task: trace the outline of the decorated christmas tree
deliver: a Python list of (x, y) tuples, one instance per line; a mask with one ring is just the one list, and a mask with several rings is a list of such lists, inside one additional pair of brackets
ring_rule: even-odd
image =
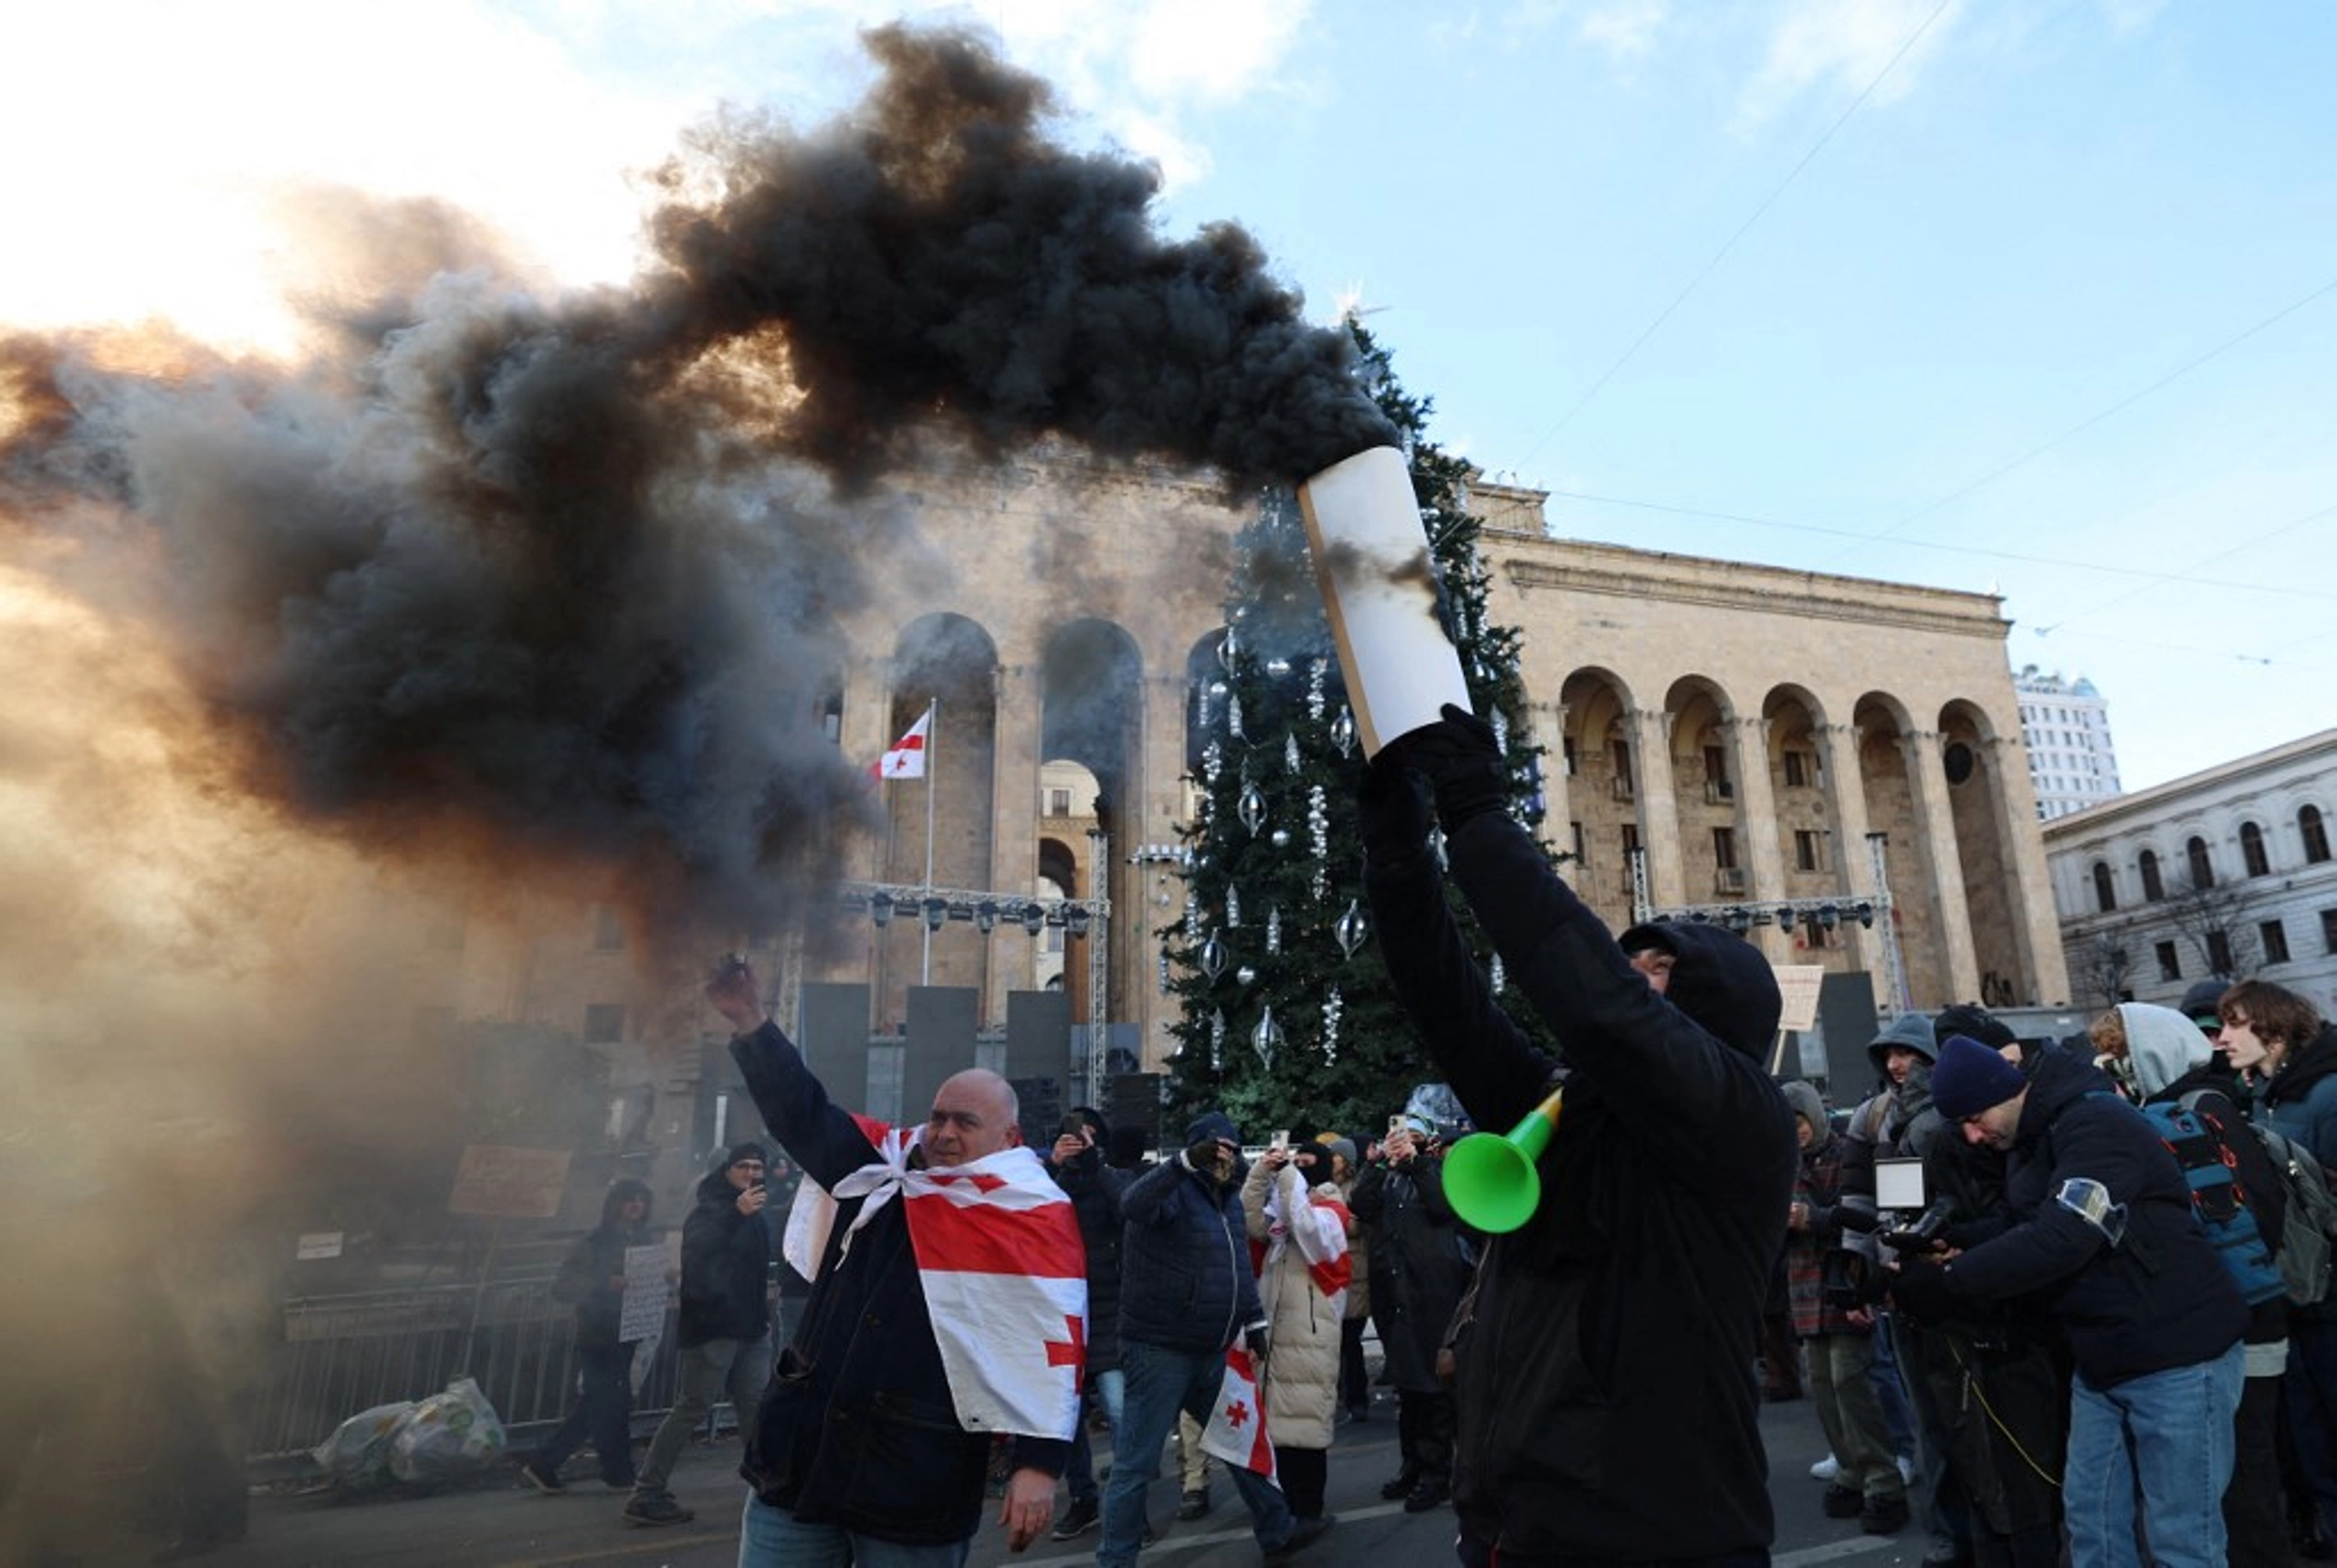
[[(1253, 1136), (1277, 1127), (1317, 1127), (1368, 1137), (1416, 1083), (1436, 1077), (1395, 999), (1369, 926), (1354, 800), (1366, 761), (1293, 496), (1282, 491), (1262, 497), (1258, 516), (1240, 532), (1218, 660), (1190, 695), (1200, 809), (1185, 833), (1186, 912), (1164, 935), (1163, 976), (1181, 1002), (1171, 1093), (1179, 1109), (1222, 1106)], [(1426, 440), (1430, 402), (1409, 396), (1396, 381), (1386, 350), (1356, 328), (1363, 369), (1378, 401), (1407, 437), (1407, 457), (1439, 582), (1447, 631), (1459, 651), (1473, 708), (1493, 725), (1507, 748), (1516, 814), (1532, 828), (1541, 823), (1540, 752), (1525, 735), (1517, 631), (1487, 619), (1487, 570), (1477, 547), (1480, 524), (1466, 509), (1469, 466)], [(1480, 953), (1498, 987), (1500, 966), (1479, 940)]]

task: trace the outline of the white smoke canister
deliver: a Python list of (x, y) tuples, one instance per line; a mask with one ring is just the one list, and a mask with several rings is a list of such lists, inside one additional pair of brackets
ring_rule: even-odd
[(1298, 497), (1315, 568), (1367, 757), (1404, 734), (1439, 721), (1443, 704), (1472, 707), (1458, 655), (1438, 616), (1435, 575), (1406, 459), (1396, 447), (1368, 448), (1315, 474), (1299, 486)]

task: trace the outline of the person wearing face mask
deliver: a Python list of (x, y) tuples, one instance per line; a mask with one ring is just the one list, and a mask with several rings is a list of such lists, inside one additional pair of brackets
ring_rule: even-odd
[[(2337, 1033), (2308, 998), (2272, 982), (2251, 978), (2238, 982), (2220, 998), (2217, 1009), (2222, 1027), (2216, 1043), (2254, 1092), (2256, 1116), (2328, 1167), (2337, 1157)], [(2316, 1500), (2321, 1537), (2337, 1536), (2337, 1301), (2292, 1307), (2290, 1318), (2290, 1355), (2282, 1386), (2288, 1426), (2301, 1478)]]

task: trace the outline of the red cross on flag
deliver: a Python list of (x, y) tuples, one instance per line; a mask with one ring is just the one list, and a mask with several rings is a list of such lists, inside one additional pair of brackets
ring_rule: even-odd
[(871, 770), (878, 779), (923, 778), (926, 773), (926, 754), (934, 709), (929, 706), (894, 747), (886, 751)]
[(1267, 1431), (1258, 1368), (1246, 1349), (1237, 1345), (1225, 1352), (1226, 1367), (1216, 1406), (1203, 1433), (1201, 1447), (1207, 1453), (1278, 1481), (1273, 1450)]
[(886, 1204), (901, 1202), (954, 1406), (962, 1428), (1068, 1439), (1075, 1433), (1085, 1367), (1087, 1302), (1085, 1248), (1071, 1203), (1028, 1146), (1015, 1145), (962, 1166), (919, 1168), (907, 1159), (923, 1133), (855, 1116), (872, 1144), (872, 1164), (839, 1180), (830, 1194), (805, 1181), (788, 1221), (784, 1255), (807, 1278), (816, 1278), (838, 1202), (858, 1197), (863, 1203), (844, 1242)]

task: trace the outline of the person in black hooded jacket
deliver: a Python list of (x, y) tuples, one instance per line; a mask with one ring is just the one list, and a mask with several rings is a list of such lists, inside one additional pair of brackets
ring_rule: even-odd
[(599, 1226), (578, 1241), (563, 1260), (551, 1291), (556, 1299), (572, 1303), (575, 1318), (574, 1347), (577, 1368), (577, 1396), (560, 1427), (521, 1469), (523, 1477), (541, 1492), (553, 1495), (564, 1490), (559, 1472), (565, 1460), (589, 1438), (593, 1445), (604, 1483), (612, 1489), (631, 1489), (635, 1479), (630, 1437), (631, 1392), (630, 1369), (638, 1341), (620, 1340), (628, 1250), (657, 1240), (648, 1226), (653, 1197), (645, 1183), (623, 1177), (609, 1185)]
[[(1567, 1092), (1556, 1134), (1541, 1157), (1542, 1202), (1522, 1228), (1491, 1239), (1456, 1350), (1458, 1418), (1454, 1489), (1462, 1562), (1516, 1568), (1587, 1562), (1765, 1563), (1773, 1531), (1754, 1370), (1755, 1328), (1782, 1241), (1798, 1156), (1791, 1111), (1761, 1063), (1782, 1011), (1776, 979), (1757, 949), (1718, 926), (1663, 924), (1633, 928), (1619, 943), (1550, 866), (1543, 851), (1507, 812), (1508, 768), (1489, 727), (1449, 706), (1441, 721), (1382, 751), (1368, 771), (1361, 799), (1368, 887), (1379, 946), (1411, 1022), (1477, 1126), (1505, 1130), (1535, 1109), (1562, 1075)], [(1497, 1004), (1450, 910), (1415, 770), (1428, 779), (1456, 883), (1518, 986), (1562, 1044), (1562, 1062), (1538, 1049)]]
[(773, 1241), (768, 1207), (767, 1151), (757, 1142), (732, 1145), (699, 1182), (683, 1230), (677, 1334), (681, 1367), (675, 1401), (654, 1437), (623, 1516), (630, 1524), (651, 1525), (687, 1522), (694, 1515), (672, 1499), (665, 1483), (684, 1445), (706, 1418), (716, 1398), (727, 1390), (739, 1434), (749, 1433), (772, 1365), (770, 1297)]

